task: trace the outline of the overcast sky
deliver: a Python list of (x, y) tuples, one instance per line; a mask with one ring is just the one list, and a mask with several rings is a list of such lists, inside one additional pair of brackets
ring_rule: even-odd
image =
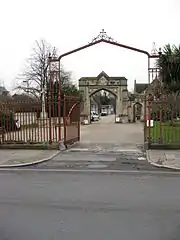
[[(180, 1), (178, 0), (116, 0), (107, 1), (101, 0), (93, 0), (89, 1), (83, 0), (53, 0), (49, 1), (45, 0), (7, 0), (1, 1), (0, 26), (0, 78), (8, 88), (12, 88), (15, 79), (18, 73), (22, 71), (26, 59), (30, 54), (35, 40), (45, 39), (50, 43), (58, 48), (61, 53), (68, 51), (86, 44), (99, 34), (103, 27), (108, 35), (120, 43), (136, 47), (150, 52), (155, 41), (157, 48), (161, 47), (167, 43), (180, 44), (180, 34), (177, 28), (180, 22)], [(139, 82), (147, 82), (147, 57), (141, 54), (102, 43), (95, 46), (64, 58), (62, 62), (65, 68), (73, 72), (73, 78), (77, 81), (80, 77), (87, 76), (96, 76), (103, 70), (110, 76), (125, 76), (128, 80), (129, 89), (133, 88), (134, 78)]]

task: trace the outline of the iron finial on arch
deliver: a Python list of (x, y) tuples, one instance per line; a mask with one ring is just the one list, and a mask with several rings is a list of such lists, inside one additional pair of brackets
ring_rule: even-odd
[(101, 31), (97, 36), (98, 37), (92, 38), (94, 39), (90, 42), (92, 43), (96, 42), (100, 40), (105, 40), (113, 42), (118, 42), (116, 41), (112, 38), (113, 37), (108, 36), (105, 30), (103, 28)]

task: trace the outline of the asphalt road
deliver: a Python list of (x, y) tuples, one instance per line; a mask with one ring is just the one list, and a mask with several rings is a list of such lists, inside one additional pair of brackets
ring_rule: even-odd
[(17, 170), (15, 171), (0, 171), (0, 239), (5, 240), (60, 240), (93, 240), (91, 239), (106, 240), (112, 239), (135, 240), (180, 240), (180, 192), (178, 188), (180, 184), (180, 177), (177, 173), (147, 174), (94, 174), (67, 174), (51, 172), (44, 172), (25, 170)]
[(97, 152), (61, 152), (55, 157), (51, 160), (37, 165), (33, 165), (29, 167), (24, 168), (43, 169), (56, 169), (69, 170), (67, 169), (74, 170), (130, 170), (134, 170), (145, 171), (149, 170), (154, 171), (160, 170), (149, 163), (148, 162), (145, 153), (139, 149), (130, 151), (127, 149), (120, 152), (106, 152), (101, 151)]
[(32, 166), (29, 168), (42, 169), (72, 169), (89, 170), (93, 169), (106, 170), (159, 170), (151, 165), (147, 161), (144, 153), (140, 151), (141, 152), (127, 152), (124, 151), (120, 153), (100, 152), (96, 153), (90, 152), (63, 152), (61, 153), (53, 159), (47, 162)]

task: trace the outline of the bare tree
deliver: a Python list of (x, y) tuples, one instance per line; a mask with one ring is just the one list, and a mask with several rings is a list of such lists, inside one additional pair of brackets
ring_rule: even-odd
[[(49, 44), (44, 40), (40, 40), (35, 42), (35, 47), (34, 47), (31, 55), (27, 60), (27, 61), (24, 72), (18, 77), (19, 81), (20, 81), (17, 87), (22, 89), (27, 93), (36, 97), (36, 98), (40, 98), (41, 97), (42, 89), (44, 89), (46, 85), (48, 80), (47, 77), (48, 62), (49, 56), (55, 57), (59, 56), (58, 55), (57, 49)], [(72, 81), (70, 81), (71, 77), (71, 73), (64, 70), (63, 66), (60, 67), (61, 83), (63, 85), (68, 84)]]

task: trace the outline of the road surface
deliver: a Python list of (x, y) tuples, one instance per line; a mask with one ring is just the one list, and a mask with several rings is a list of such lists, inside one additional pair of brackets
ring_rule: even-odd
[(180, 177), (177, 173), (147, 174), (120, 174), (116, 175), (108, 174), (66, 174), (51, 172), (41, 172), (29, 170), (0, 171), (0, 239), (5, 240), (30, 240), (34, 239), (43, 240), (85, 240), (93, 240), (91, 239), (106, 240), (112, 239), (135, 240), (180, 240), (180, 191), (178, 191), (180, 183)]
[(146, 158), (145, 153), (140, 150), (138, 151), (133, 150), (131, 151), (126, 151), (122, 150), (124, 151), (118, 153), (114, 152), (105, 152), (101, 151), (97, 152), (62, 152), (51, 160), (40, 164), (31, 166), (25, 168), (42, 169), (60, 169), (65, 170), (63, 169), (69, 170), (67, 169), (74, 170), (90, 170), (88, 171), (95, 170), (134, 170), (145, 171), (149, 170), (154, 171), (160, 170), (155, 167), (148, 162)]

